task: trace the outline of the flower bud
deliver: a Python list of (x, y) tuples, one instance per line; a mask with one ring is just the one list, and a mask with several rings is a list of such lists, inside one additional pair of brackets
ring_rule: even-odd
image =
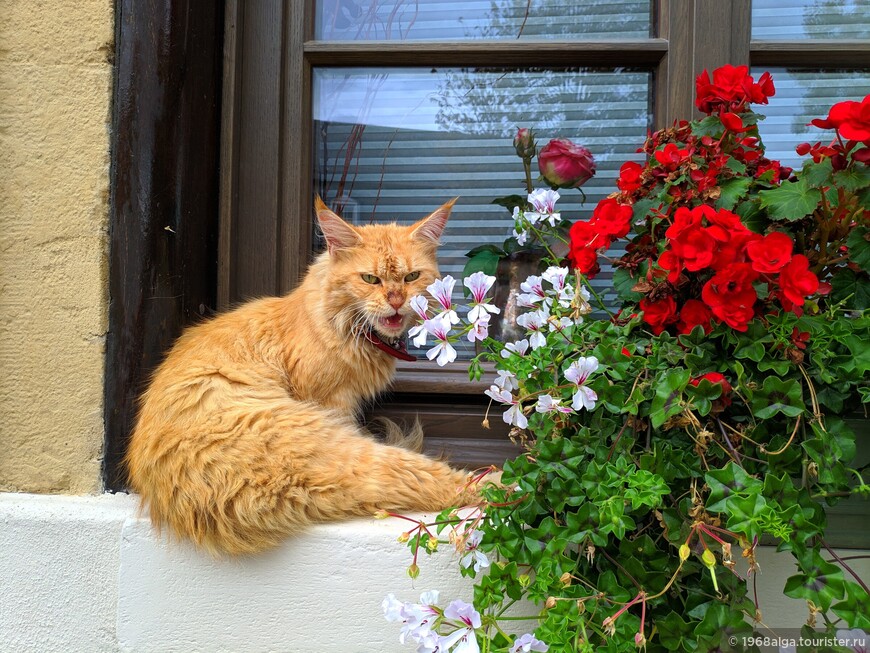
[(408, 574), (411, 579), (415, 579), (419, 576), (420, 572), (419, 566), (415, 563), (408, 567)]
[(560, 578), (560, 583), (564, 586), (570, 586), (572, 582), (572, 576), (570, 572), (564, 572)]
[(530, 585), (531, 579), (529, 574), (521, 574), (518, 576), (518, 580), (521, 587), (525, 589)]
[(690, 555), (690, 547), (684, 543), (679, 548), (679, 557), (681, 561), (687, 560)]
[(396, 540), (400, 543), (404, 543), (408, 542), (411, 536), (409, 532), (403, 532)]
[(716, 565), (716, 560), (714, 555), (709, 549), (705, 549), (701, 557), (703, 562), (705, 566), (712, 569)]
[(555, 597), (551, 596), (546, 599), (545, 606), (544, 604), (545, 609), (551, 609), (556, 606), (557, 600)]
[(383, 510), (379, 510), (374, 513), (374, 518), (377, 519), (385, 519), (389, 517), (389, 513), (387, 511)]
[(592, 154), (585, 148), (575, 144), (567, 139), (554, 139), (541, 149), (538, 155), (539, 170), (545, 182), (554, 188), (576, 188), (581, 186), (595, 175), (596, 166)]
[(519, 128), (513, 142), (517, 154), (520, 158), (527, 159), (531, 159), (535, 154), (536, 145), (534, 139), (534, 135), (530, 128)]
[(585, 600), (581, 599), (578, 599), (576, 603), (577, 603), (578, 614), (583, 615), (586, 611), (586, 609)]
[(646, 640), (642, 632), (637, 632), (634, 639), (635, 645), (638, 649), (646, 645)]
[(437, 551), (438, 545), (438, 540), (433, 537), (429, 537), (426, 543), (426, 548), (429, 552), (433, 552)]

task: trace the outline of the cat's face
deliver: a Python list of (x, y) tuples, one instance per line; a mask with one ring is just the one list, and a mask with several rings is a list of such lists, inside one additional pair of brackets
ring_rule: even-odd
[(356, 337), (362, 330), (374, 330), (383, 338), (390, 340), (400, 337), (412, 324), (415, 316), (408, 301), (415, 295), (422, 294), (438, 275), (437, 246), (454, 202), (447, 203), (425, 218), (410, 226), (383, 224), (355, 227), (347, 224), (318, 200), (317, 209), (318, 221), (328, 244), (330, 264), (329, 302), (334, 310), (336, 327)]

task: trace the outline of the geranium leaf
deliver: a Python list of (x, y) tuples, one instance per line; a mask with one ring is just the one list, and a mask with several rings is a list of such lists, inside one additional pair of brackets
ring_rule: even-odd
[(761, 389), (757, 389), (751, 401), (753, 413), (757, 419), (767, 419), (778, 413), (793, 417), (799, 415), (806, 409), (802, 399), (802, 388), (798, 381), (793, 379), (781, 380), (774, 376), (768, 376), (765, 380)]
[(836, 302), (845, 301), (847, 306), (858, 310), (864, 310), (870, 307), (870, 285), (866, 273), (857, 274), (849, 269), (842, 269), (832, 278), (832, 299)]
[(677, 369), (665, 372), (659, 382), (656, 389), (656, 395), (652, 403), (650, 415), (653, 426), (658, 429), (668, 418), (681, 412), (683, 408), (681, 401), (682, 392), (688, 382), (690, 375), (689, 369)]
[(818, 188), (829, 183), (832, 172), (832, 164), (830, 158), (827, 158), (818, 163), (810, 160), (805, 163), (802, 170), (802, 178), (807, 180), (808, 185), (814, 188)]
[(870, 272), (870, 230), (866, 227), (861, 226), (853, 229), (847, 239), (847, 244), (849, 251), (849, 257), (852, 262), (856, 264), (864, 270)]
[(856, 164), (844, 170), (837, 171), (833, 175), (834, 182), (839, 186), (841, 186), (847, 190), (853, 192), (861, 189), (870, 186), (870, 166)]
[(735, 177), (722, 183), (720, 187), (720, 196), (714, 205), (718, 209), (732, 210), (740, 199), (746, 196), (752, 180), (748, 177)]
[(821, 199), (821, 194), (819, 190), (810, 187), (806, 179), (803, 178), (796, 182), (783, 184), (777, 188), (758, 192), (762, 207), (767, 209), (769, 217), (776, 219), (783, 219), (791, 221), (799, 220), (815, 210)]

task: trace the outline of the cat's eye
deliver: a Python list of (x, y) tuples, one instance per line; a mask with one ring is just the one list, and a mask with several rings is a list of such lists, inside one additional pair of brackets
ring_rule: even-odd
[(373, 284), (378, 284), (382, 282), (377, 276), (370, 274), (362, 274), (361, 277), (366, 283)]
[(412, 282), (418, 279), (420, 275), (420, 271), (415, 271), (408, 274), (404, 277), (404, 281), (407, 282)]

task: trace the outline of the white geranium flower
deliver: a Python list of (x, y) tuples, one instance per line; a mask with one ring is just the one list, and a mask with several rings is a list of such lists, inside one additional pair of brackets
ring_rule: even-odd
[(533, 652), (542, 653), (546, 653), (549, 649), (548, 645), (534, 637), (533, 635), (527, 633), (517, 638), (508, 653), (529, 653)]
[(511, 391), (519, 388), (516, 375), (509, 371), (497, 369), (497, 378), (494, 383), (494, 385), (503, 390)]
[(467, 568), (473, 565), (473, 568), (476, 573), (490, 566), (490, 562), (485, 554), (477, 549), (483, 537), (483, 532), (479, 530), (475, 530), (467, 539), (465, 543), (466, 554), (461, 558), (460, 563), (462, 567)]
[(502, 416), (503, 421), (508, 424), (523, 429), (528, 426), (528, 421), (522, 411), (522, 407), (518, 399), (513, 396), (510, 391), (499, 388), (497, 385), (491, 385), (490, 389), (484, 393), (497, 402), (511, 406)]
[(443, 366), (454, 361), (458, 354), (449, 341), (449, 334), (451, 327), (450, 319), (444, 314), (424, 322), (423, 327), (438, 343), (426, 353), (429, 360), (437, 359), (436, 361), (439, 366)]
[(471, 328), (467, 334), (467, 337), (470, 342), (481, 341), (485, 339), (488, 335), (488, 331), (490, 320), (490, 315), (485, 313), (472, 323)]
[(543, 331), (547, 324), (548, 316), (546, 312), (540, 310), (522, 314), (516, 319), (517, 323), (524, 327), (527, 331), (531, 332), (529, 343), (532, 349), (535, 350), (546, 345), (546, 338), (543, 333)]
[(481, 627), (481, 616), (471, 605), (459, 600), (454, 600), (444, 611), (444, 617), (458, 624), (460, 628), (441, 639), (442, 650), (446, 651), (455, 646), (452, 653), (479, 653), (480, 649), (476, 641), (475, 630)]
[(463, 280), (463, 284), (471, 291), (472, 299), (472, 305), (467, 318), (471, 322), (475, 322), (483, 316), (491, 313), (496, 314), (500, 312), (498, 308), (487, 301), (486, 294), (496, 280), (495, 276), (487, 275), (481, 271), (478, 271)]
[(528, 294), (530, 297), (529, 301), (533, 303), (541, 302), (546, 299), (546, 294), (542, 285), (542, 276), (532, 275), (520, 284), (520, 288), (523, 292)]
[(534, 210), (525, 213), (526, 218), (532, 223), (545, 222), (554, 227), (556, 223), (560, 218), (560, 213), (556, 212), (555, 205), (560, 196), (557, 191), (550, 189), (537, 189), (528, 195), (528, 201), (532, 206)]
[(592, 389), (587, 387), (585, 383), (589, 376), (598, 369), (599, 363), (596, 357), (582, 357), (572, 363), (565, 371), (565, 378), (578, 386), (576, 391), (572, 399), (572, 407), (578, 411), (584, 408), (588, 410), (593, 410), (598, 398), (596, 393)]
[(535, 408), (536, 412), (541, 413), (553, 412), (570, 413), (573, 411), (569, 408), (561, 405), (561, 399), (554, 399), (550, 394), (545, 394), (538, 397), (538, 400)]
[(505, 348), (501, 351), (501, 355), (503, 358), (507, 358), (512, 354), (516, 354), (521, 357), (525, 355), (529, 347), (529, 342), (526, 338), (515, 342), (505, 344)]
[(437, 279), (427, 287), (429, 293), (438, 303), (442, 310), (439, 315), (445, 316), (449, 319), (451, 324), (456, 324), (460, 321), (456, 312), (453, 308), (452, 301), (453, 290), (456, 282), (452, 276), (447, 275), (441, 279)]

